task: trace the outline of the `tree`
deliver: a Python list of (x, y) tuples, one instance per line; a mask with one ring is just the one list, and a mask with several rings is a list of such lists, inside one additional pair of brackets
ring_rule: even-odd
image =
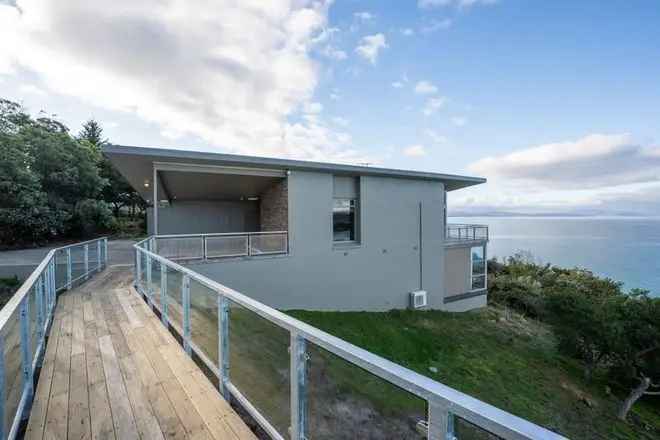
[(618, 375), (621, 382), (628, 387), (629, 393), (622, 402), (617, 415), (620, 419), (625, 420), (629, 412), (635, 403), (645, 395), (660, 395), (660, 298), (650, 298), (647, 291), (634, 291), (623, 300), (620, 305), (620, 332), (613, 351), (613, 368)]
[(90, 119), (84, 123), (83, 122), (82, 128), (78, 136), (78, 140), (83, 140), (88, 142), (92, 145), (98, 148), (107, 143), (107, 139), (103, 139), (103, 130), (101, 126), (95, 119)]
[(90, 119), (83, 124), (82, 129), (78, 135), (79, 140), (97, 150), (100, 156), (99, 164), (100, 174), (107, 181), (107, 185), (103, 189), (101, 195), (103, 200), (112, 205), (113, 213), (115, 217), (119, 217), (121, 213), (122, 208), (130, 206), (134, 208), (137, 206), (144, 211), (144, 203), (141, 197), (121, 174), (116, 169), (107, 158), (103, 157), (101, 150), (103, 146), (108, 143), (108, 139), (104, 138), (102, 126), (95, 119)]

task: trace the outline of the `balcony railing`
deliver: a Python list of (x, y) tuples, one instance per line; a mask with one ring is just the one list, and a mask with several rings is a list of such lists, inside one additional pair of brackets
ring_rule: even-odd
[(160, 255), (175, 261), (181, 260), (210, 259), (216, 259), (232, 257), (241, 257), (284, 254), (288, 254), (288, 233), (284, 231), (269, 231), (267, 232), (225, 233), (171, 235), (160, 235), (151, 238), (151, 247)]
[(451, 242), (464, 241), (487, 240), (489, 239), (488, 225), (460, 224), (447, 224), (446, 229), (446, 241)]
[(27, 419), (34, 394), (34, 372), (41, 367), (47, 338), (56, 304), (56, 295), (59, 290), (69, 289), (89, 278), (92, 274), (101, 270), (107, 263), (107, 238), (102, 238), (54, 249), (49, 252), (0, 312), (0, 439), (13, 439), (17, 437), (22, 421)]
[[(202, 362), (217, 379), (220, 391), (227, 400), (235, 399), (273, 439), (338, 438), (364, 438), (382, 435), (389, 438), (419, 438), (420, 434), (425, 438), (439, 440), (470, 438), (476, 433), (479, 438), (558, 440), (564, 437), (467, 395), (311, 326), (178, 264), (154, 251), (160, 237), (151, 237), (135, 245), (136, 258), (135, 285), (150, 305), (160, 313), (163, 324), (177, 332), (187, 353)], [(378, 412), (379, 405), (395, 405), (391, 402), (409, 407), (421, 408), (416, 426), (407, 415), (402, 425), (392, 426), (392, 408)], [(359, 432), (338, 432), (348, 426), (358, 425)], [(369, 414), (368, 423), (348, 414)], [(332, 381), (342, 381), (350, 385), (331, 387)]]

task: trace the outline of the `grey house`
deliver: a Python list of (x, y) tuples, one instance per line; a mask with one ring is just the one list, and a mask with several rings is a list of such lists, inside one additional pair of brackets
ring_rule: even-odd
[(149, 204), (148, 215), (149, 234), (159, 237), (155, 241), (159, 252), (208, 277), (274, 307), (282, 309), (339, 310), (385, 310), (411, 307), (463, 311), (482, 306), (486, 303), (486, 250), (488, 231), (486, 227), (475, 225), (447, 225), (446, 220), (446, 199), (449, 192), (486, 182), (481, 178), (370, 167), (150, 148), (111, 145), (104, 148), (104, 154)]

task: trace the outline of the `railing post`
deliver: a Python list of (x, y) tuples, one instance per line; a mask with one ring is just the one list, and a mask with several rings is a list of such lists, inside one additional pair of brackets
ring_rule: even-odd
[(0, 438), (5, 439), (6, 430), (4, 424), (5, 416), (5, 382), (6, 384), (5, 375), (5, 359), (4, 338), (4, 334), (0, 331)]
[(307, 359), (305, 339), (297, 334), (296, 332), (292, 332), (290, 338), (290, 403), (291, 407), (290, 411), (291, 417), (291, 421), (290, 432), (292, 440), (304, 440), (306, 431), (306, 367)]
[(203, 244), (203, 260), (206, 261), (207, 259), (208, 254), (207, 249), (208, 248), (207, 243), (207, 238), (204, 234), (204, 236), (202, 236)]
[(252, 235), (250, 234), (247, 235), (248, 247), (248, 256), (251, 256), (252, 254)]
[[(33, 382), (32, 373), (31, 350), (31, 346), (29, 328), (29, 295), (26, 295), (23, 299), (20, 306), (20, 341), (24, 388), (27, 394), (28, 407), (33, 395)], [(28, 417), (30, 414), (24, 414), (24, 417)]]
[(36, 286), (36, 299), (35, 303), (37, 308), (37, 345), (42, 339), (44, 335), (45, 320), (44, 319), (44, 311), (43, 307), (45, 303), (44, 301), (45, 295), (47, 289), (48, 281), (48, 276), (49, 272), (48, 265), (44, 271), (38, 279)]
[(70, 247), (66, 249), (67, 265), (67, 290), (70, 290), (72, 286), (72, 264), (71, 249)]
[(103, 240), (103, 263), (104, 267), (107, 267), (108, 261), (108, 240), (109, 239), (105, 238)]
[(152, 281), (152, 263), (150, 255), (146, 254), (146, 279), (146, 293), (149, 306), (153, 308), (153, 299), (152, 294), (153, 296)]
[(49, 320), (54, 308), (56, 303), (57, 290), (56, 269), (56, 261), (54, 258), (51, 262), (51, 280), (52, 280), (51, 284), (49, 310), (48, 312)]
[(218, 331), (219, 335), (218, 340), (218, 347), (219, 383), (219, 391), (224, 397), (228, 402), (230, 398), (230, 394), (226, 386), (229, 380), (229, 303), (227, 298), (223, 295), (218, 295)]
[(102, 249), (101, 251), (102, 245), (102, 240), (101, 242), (100, 240), (96, 242), (97, 258), (97, 272), (100, 272), (102, 269)]
[(88, 244), (84, 244), (84, 263), (85, 279), (86, 281), (89, 277), (89, 248)]
[(161, 307), (161, 318), (163, 325), (167, 328), (169, 328), (168, 309), (168, 304), (167, 281), (167, 266), (161, 263), (160, 266), (160, 271), (161, 293), (160, 297)]
[(190, 278), (188, 275), (184, 275), (182, 279), (182, 295), (183, 317), (183, 338), (184, 348), (188, 355), (191, 356), (191, 349), (190, 340), (191, 336), (190, 317)]
[(142, 282), (141, 278), (142, 274), (141, 264), (142, 260), (142, 254), (140, 250), (136, 248), (135, 252), (136, 256), (136, 274), (135, 278), (136, 282), (136, 287), (138, 291), (138, 292), (142, 293)]
[(456, 440), (454, 433), (454, 416), (449, 410), (449, 405), (445, 403), (441, 402), (428, 401), (428, 434), (427, 438), (430, 440)]

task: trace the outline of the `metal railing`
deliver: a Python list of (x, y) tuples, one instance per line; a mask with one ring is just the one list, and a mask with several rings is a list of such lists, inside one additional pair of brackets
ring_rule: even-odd
[(69, 289), (91, 277), (93, 273), (100, 271), (107, 265), (107, 238), (100, 238), (93, 240), (57, 248), (50, 251), (7, 303), (0, 311), (0, 439), (14, 439), (18, 435), (21, 424), (28, 419), (34, 393), (34, 385), (35, 373), (42, 365), (46, 342), (57, 300), (57, 292), (64, 289)]
[(160, 235), (151, 238), (152, 242), (159, 254), (173, 260), (214, 259), (233, 257), (241, 257), (284, 254), (288, 254), (288, 231), (269, 231), (267, 232), (222, 233), (172, 235)]
[(487, 225), (461, 224), (447, 224), (446, 229), (446, 241), (464, 241), (485, 240), (489, 240), (489, 231)]
[[(323, 390), (333, 378), (339, 380), (337, 374), (343, 371), (347, 380), (368, 386), (375, 381), (393, 388), (398, 397), (422, 403), (421, 420), (403, 436), (387, 431), (386, 437), (407, 438), (423, 438), (443, 440), (464, 438), (460, 431), (466, 424), (488, 434), (487, 438), (557, 440), (564, 437), (460, 392), (309, 325), (178, 264), (154, 252), (154, 238), (149, 238), (135, 245), (135, 286), (151, 306), (160, 312), (163, 325), (178, 332), (187, 353), (195, 356), (218, 378), (219, 390), (227, 400), (235, 398), (272, 438), (302, 440), (308, 438), (370, 438), (370, 431), (348, 436), (331, 430), (319, 412), (335, 406), (325, 399), (333, 399), (342, 410), (333, 414), (341, 414), (335, 428), (348, 424), (350, 402), (366, 402), (365, 393), (360, 391), (360, 397), (352, 400), (347, 397), (346, 386), (334, 394)], [(377, 394), (386, 406), (391, 396), (378, 389)], [(376, 423), (376, 417), (370, 416), (367, 429)], [(354, 380), (359, 374), (366, 375), (366, 380)], [(385, 424), (393, 416), (382, 416)]]

